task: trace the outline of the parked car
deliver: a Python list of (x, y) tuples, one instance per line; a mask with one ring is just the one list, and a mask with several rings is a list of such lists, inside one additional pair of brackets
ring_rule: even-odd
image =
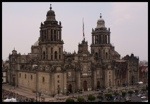
[(141, 102), (148, 102), (148, 100), (144, 100)]
[(127, 101), (131, 101), (131, 98), (128, 97), (127, 96), (125, 100)]
[(141, 99), (146, 99), (147, 97), (146, 96), (142, 96)]
[(143, 95), (141, 94), (136, 95), (139, 97), (140, 97)]

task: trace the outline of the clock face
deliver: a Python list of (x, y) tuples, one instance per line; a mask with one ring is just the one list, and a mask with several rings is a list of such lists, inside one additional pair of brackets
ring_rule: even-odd
[(62, 69), (59, 67), (57, 67), (57, 71), (60, 71)]
[(87, 54), (83, 54), (83, 56), (87, 56)]
[(84, 72), (87, 71), (87, 67), (88, 66), (84, 65), (83, 70)]
[(71, 76), (71, 72), (68, 72), (68, 76)]

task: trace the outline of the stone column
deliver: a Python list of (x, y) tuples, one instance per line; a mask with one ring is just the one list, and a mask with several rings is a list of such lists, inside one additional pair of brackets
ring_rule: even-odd
[(61, 40), (61, 29), (59, 32), (60, 38), (60, 42)]
[(110, 35), (108, 35), (108, 42), (110, 45)]
[(94, 70), (94, 77), (93, 81), (94, 83), (93, 87), (94, 89), (92, 90), (96, 89), (97, 82), (96, 77), (96, 70)]
[(101, 35), (101, 43), (103, 43), (103, 35)]
[(80, 72), (77, 72), (77, 89), (81, 89), (81, 83)]
[(98, 37), (97, 41), (98, 39), (98, 45), (100, 40), (99, 39), (99, 35), (98, 35), (97, 39)]
[(52, 30), (52, 39), (54, 42), (54, 30)]
[(67, 90), (67, 85), (66, 87), (67, 83), (67, 75), (65, 71), (63, 74), (63, 93), (66, 94)]
[(56, 32), (56, 41), (58, 41), (58, 33), (57, 32), (59, 31), (55, 30)]
[(92, 44), (94, 44), (94, 36), (92, 34)]

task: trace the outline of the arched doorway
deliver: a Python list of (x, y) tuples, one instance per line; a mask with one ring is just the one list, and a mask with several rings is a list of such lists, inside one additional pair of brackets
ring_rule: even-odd
[(68, 86), (68, 92), (72, 93), (72, 85), (70, 83)]
[(83, 87), (84, 91), (87, 91), (87, 81), (84, 81), (83, 83)]
[(15, 86), (15, 77), (13, 77), (13, 80), (12, 85)]
[(100, 83), (101, 82), (97, 81), (97, 89), (100, 89)]
[(134, 76), (132, 76), (131, 79), (131, 83), (133, 86), (134, 82)]

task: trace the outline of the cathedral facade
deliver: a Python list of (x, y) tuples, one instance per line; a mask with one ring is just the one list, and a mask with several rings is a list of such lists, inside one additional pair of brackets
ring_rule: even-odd
[(99, 19), (98, 19), (96, 28), (92, 30), (91, 34), (92, 42), (90, 46), (91, 52), (88, 49), (88, 43), (84, 38), (78, 45), (78, 52), (70, 53), (63, 51), (63, 45), (64, 43), (62, 33), (62, 27), (61, 22), (58, 22), (55, 18), (55, 13), (50, 6), (50, 10), (46, 13), (46, 20), (41, 24), (40, 29), (40, 36), (38, 40), (35, 44), (31, 46), (31, 52), (27, 55), (22, 55), (14, 49), (9, 56), (9, 64), (10, 66), (8, 70), (8, 83), (14, 86), (19, 87), (26, 88), (34, 92), (40, 92), (44, 94), (52, 95), (61, 93), (64, 94), (68, 92), (73, 93), (77, 92), (78, 90), (87, 91), (101, 89), (106, 88), (110, 88), (125, 85), (133, 85), (137, 83), (139, 79), (138, 67), (139, 63), (139, 58), (134, 56), (132, 53), (131, 56), (127, 55), (121, 59), (119, 53), (115, 51), (115, 49), (110, 42), (110, 28), (106, 28), (104, 18), (103, 20), (101, 15)]

